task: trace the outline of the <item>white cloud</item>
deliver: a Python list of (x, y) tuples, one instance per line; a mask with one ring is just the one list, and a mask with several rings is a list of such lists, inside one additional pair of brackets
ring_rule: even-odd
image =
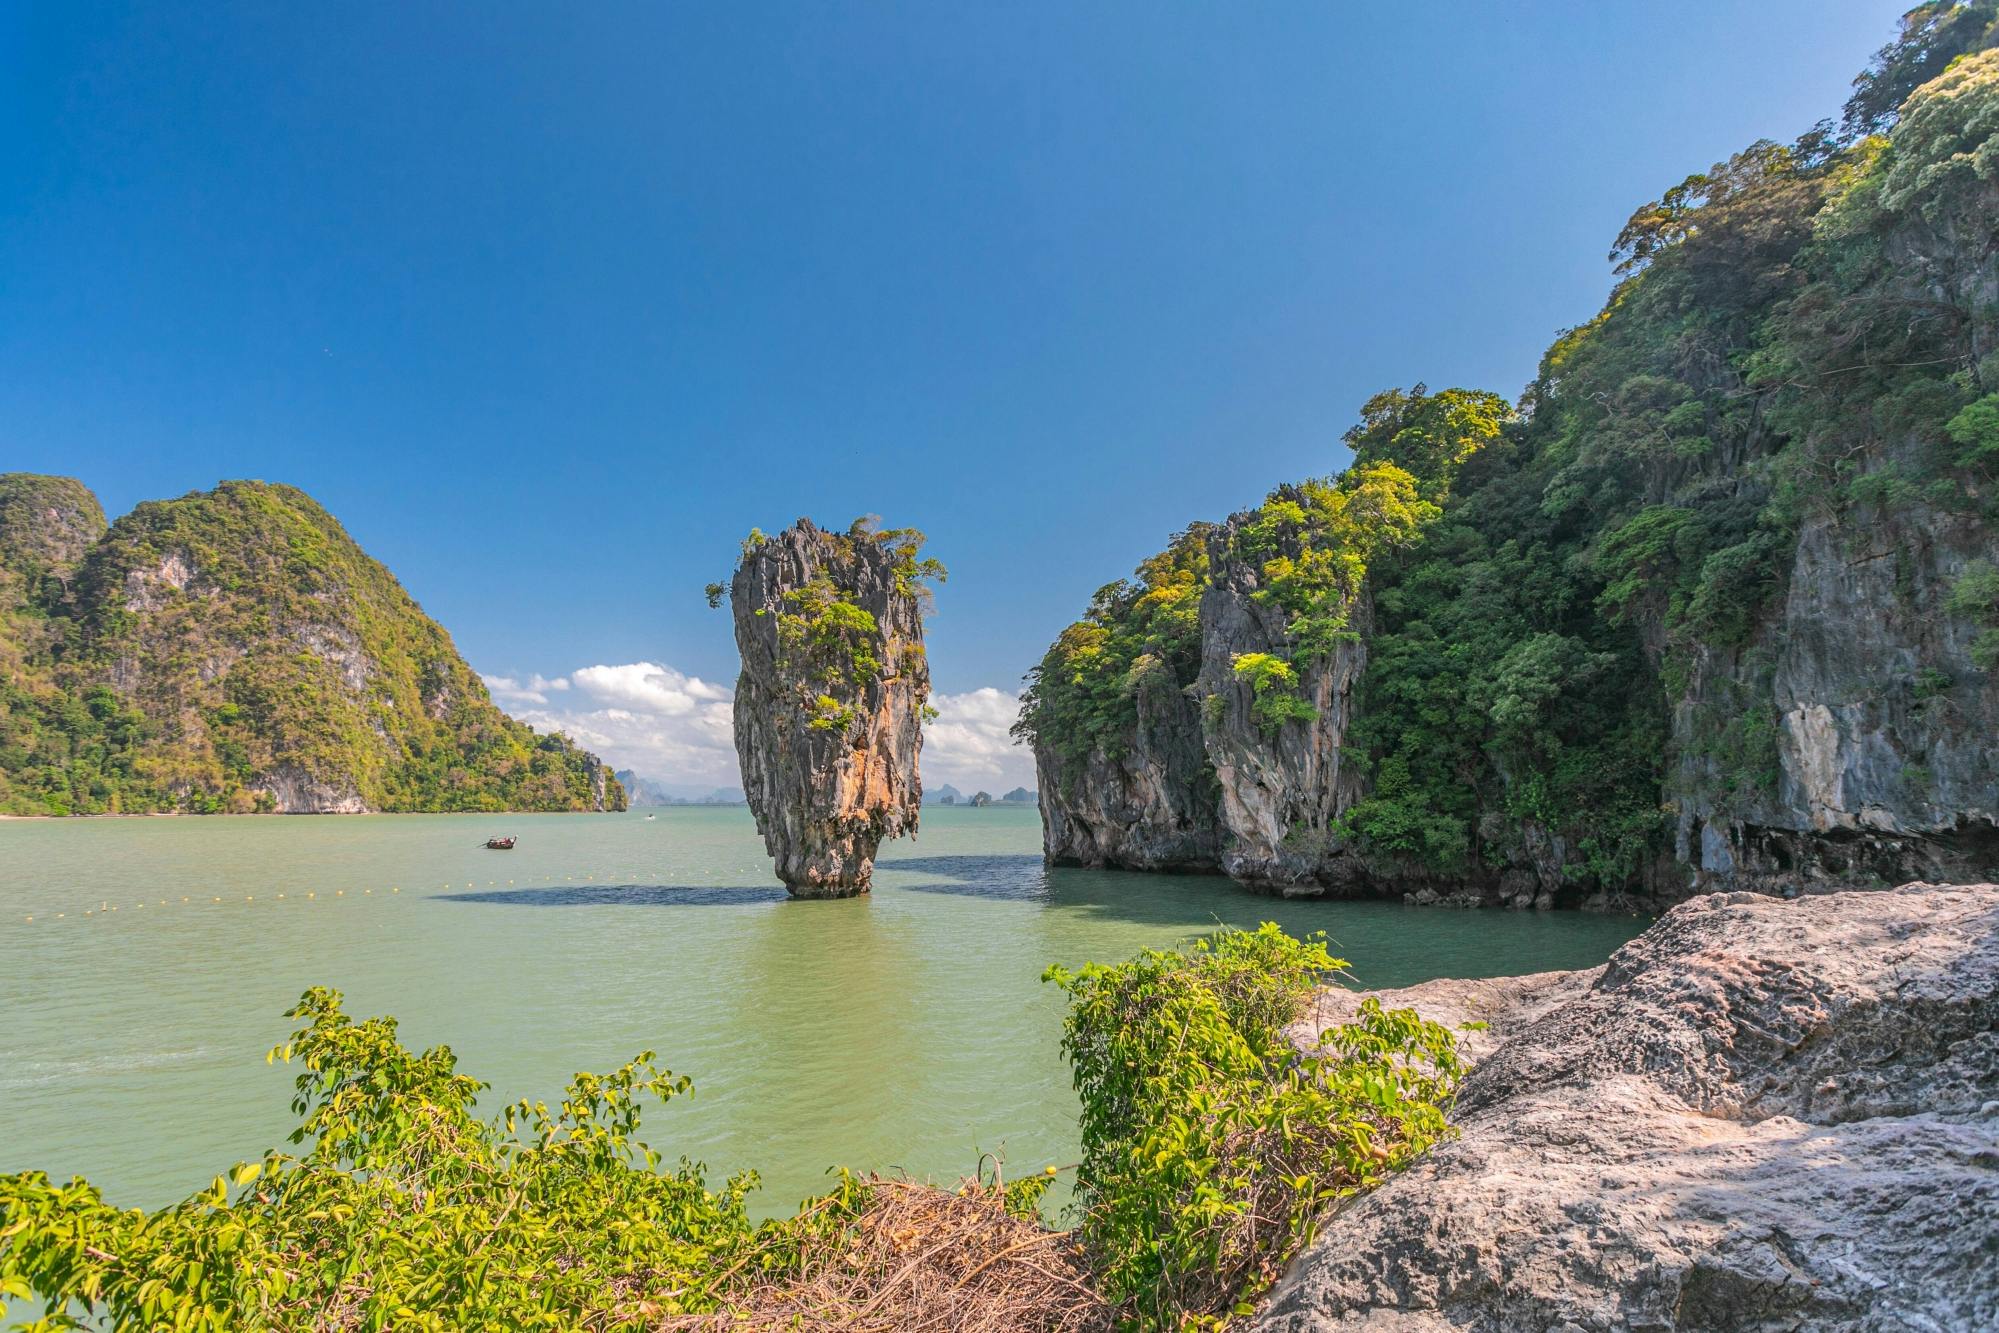
[[(587, 666), (555, 678), (483, 676), (499, 706), (539, 731), (561, 731), (617, 768), (630, 768), (647, 777), (670, 782), (738, 786), (738, 767), (732, 741), (731, 691), (661, 664), (639, 663)], [(568, 696), (551, 702), (551, 693)]]
[[(617, 768), (629, 768), (650, 779), (671, 784), (741, 785), (733, 741), (732, 691), (655, 662), (584, 666), (558, 677), (491, 675), (482, 676), (498, 705), (540, 731), (561, 731)], [(1016, 785), (1034, 787), (1032, 755), (1007, 734), (1019, 712), (1019, 696), (987, 686), (964, 693), (934, 695), (930, 701), (940, 716), (926, 727), (922, 764), (924, 781), (931, 786), (953, 785), (968, 793), (983, 787), (997, 795)]]
[(1020, 713), (1019, 695), (989, 686), (963, 693), (932, 695), (931, 703), (940, 716), (926, 728), (921, 773), (927, 787), (956, 786), (967, 794), (982, 788), (997, 796), (1017, 785), (1034, 789), (1035, 777), (1031, 751), (1015, 742), (1008, 732)]
[(679, 716), (695, 712), (702, 704), (729, 701), (732, 692), (667, 667), (648, 662), (612, 666), (600, 665), (582, 668), (571, 673), (570, 679), (578, 689), (602, 700), (670, 716)]
[(547, 678), (537, 673), (524, 680), (511, 676), (488, 675), (481, 676), (489, 691), (503, 706), (508, 703), (547, 704), (547, 693), (567, 691), (571, 683), (563, 677)]

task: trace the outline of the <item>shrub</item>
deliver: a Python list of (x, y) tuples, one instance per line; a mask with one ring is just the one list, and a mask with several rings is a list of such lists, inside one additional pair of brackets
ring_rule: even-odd
[(448, 1046), (413, 1052), (400, 1045), (394, 1018), (349, 1019), (337, 992), (315, 987), (288, 1014), (301, 1024), (270, 1056), (299, 1064), (293, 1142), (306, 1148), (239, 1164), (188, 1200), (153, 1213), (114, 1208), (84, 1179), (58, 1186), (40, 1171), (0, 1177), (0, 1322), (9, 1297), (51, 1305), (28, 1329), (589, 1330), (1004, 1326), (1053, 1333), (1106, 1333), (1116, 1315), (1139, 1327), (1201, 1327), (1267, 1285), (1330, 1201), (1374, 1182), (1440, 1136), (1459, 1068), (1450, 1034), (1407, 1011), (1384, 1012), (1374, 1003), (1302, 1056), (1283, 1036), (1317, 981), (1338, 967), (1319, 937), (1299, 942), (1268, 925), (1110, 967), (1049, 972), (1073, 997), (1064, 1039), (1084, 1101), (1080, 1232), (1047, 1233), (1037, 1212), (1054, 1171), (1004, 1182), (997, 1166), (955, 1189), (839, 1171), (836, 1187), (786, 1219), (751, 1225), (744, 1206), (753, 1172), (709, 1188), (697, 1163), (667, 1167), (637, 1136), (643, 1099), (671, 1100), (692, 1090), (644, 1053), (610, 1075), (577, 1074), (558, 1107), (521, 1100), (490, 1121), (472, 1113), (482, 1082), (460, 1072)]
[(1213, 1328), (1270, 1284), (1334, 1201), (1377, 1182), (1447, 1132), (1446, 1116), (1461, 1070), (1451, 1033), (1407, 1010), (1385, 1011), (1370, 998), (1355, 1022), (1325, 1032), (1316, 1050), (1302, 1055), (1285, 1036), (1316, 985), (1346, 965), (1328, 955), (1323, 934), (1300, 942), (1267, 923), (1254, 932), (1226, 930), (1185, 950), (1147, 951), (1127, 963), (1047, 972), (1072, 998), (1063, 1041), (1082, 1101), (1081, 1232), (1105, 1297), (1122, 1303), (1138, 1329)]

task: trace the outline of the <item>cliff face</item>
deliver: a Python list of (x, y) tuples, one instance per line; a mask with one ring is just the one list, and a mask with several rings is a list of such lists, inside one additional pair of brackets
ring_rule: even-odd
[(942, 570), (915, 557), (921, 534), (856, 527), (846, 534), (829, 533), (802, 519), (772, 539), (753, 534), (730, 586), (734, 630), (743, 663), (734, 702), (735, 736), (748, 801), (780, 878), (800, 897), (841, 897), (867, 891), (878, 844), (917, 829), (921, 796), (918, 763), (930, 682), (923, 644), (921, 580)]
[(1999, 431), (1999, 52), (1977, 49), (1919, 87), (1896, 61), (1936, 73), (1920, 34), (1885, 52), (1864, 88), (1902, 87), (1903, 102), (1862, 118), (1889, 132), (1842, 142), (1817, 131), (1788, 146), (1761, 142), (1638, 210), (1616, 244), (1624, 279), (1601, 314), (1553, 345), (1515, 412), (1466, 390), (1382, 394), (1347, 438), (1355, 461), (1338, 479), (1277, 488), (1263, 505), (1204, 533), (1199, 560), (1180, 543), (1098, 597), (1034, 672), (1019, 731), (1036, 745), (1050, 858), (1140, 868), (1212, 868), (1278, 893), (1384, 893), (1467, 904), (1615, 906), (1733, 888), (1790, 893), (1823, 882), (1979, 879), (1999, 872)]
[[(1355, 689), (1366, 661), (1365, 633), (1371, 617), (1365, 594), (1342, 601), (1347, 634), (1321, 653), (1297, 654), (1289, 615), (1281, 605), (1264, 599), (1267, 563), (1242, 555), (1244, 533), (1256, 515), (1235, 515), (1210, 537), (1210, 583), (1200, 599), (1201, 663), (1197, 692), (1210, 703), (1203, 708), (1205, 750), (1215, 775), (1223, 834), (1220, 867), (1241, 882), (1280, 891), (1319, 892), (1352, 876), (1334, 825), (1359, 792), (1359, 776), (1343, 752), (1353, 715)], [(1259, 655), (1289, 659), (1295, 678), (1296, 716), (1273, 721), (1258, 717), (1255, 685), (1236, 668), (1239, 661)], [(1286, 533), (1275, 542), (1271, 558), (1298, 563), (1308, 550), (1295, 533)]]
[[(1962, 880), (1981, 878), (1999, 863), (1999, 692), (1970, 653), (1977, 626), (1947, 612), (1950, 591), (1978, 562), (1999, 560), (1999, 541), (1985, 524), (1919, 507), (1893, 514), (1813, 521), (1800, 535), (1781, 605), (1742, 654), (1714, 655), (1675, 712), (1673, 781), (1686, 793), (1674, 824), (1674, 856), (1692, 868), (1697, 887), (1784, 889), (1844, 878)], [(1739, 798), (1700, 744), (1706, 716), (1743, 697), (1773, 720), (1774, 782)]]
[(1044, 824), (1044, 851), (1051, 863), (1101, 868), (1209, 872), (1218, 868), (1221, 831), (1215, 799), (1214, 773), (1207, 760), (1197, 705), (1170, 676), (1156, 673), (1134, 685), (1135, 717), (1127, 741), (1114, 756), (1098, 749), (1074, 759), (1050, 747), (1037, 747), (1037, 783)]
[[(142, 505), (93, 537), (94, 500), (58, 511), (57, 540), (41, 540), (36, 589), (4, 626), (12, 663), (0, 691), (0, 807), (22, 814), (136, 811), (346, 813), (380, 810), (582, 810), (622, 808), (622, 792), (597, 761), (559, 736), (540, 736), (501, 713), (444, 632), (311, 498), (290, 487), (230, 481), (212, 491)], [(10, 572), (28, 571), (10, 515), (2, 545)]]

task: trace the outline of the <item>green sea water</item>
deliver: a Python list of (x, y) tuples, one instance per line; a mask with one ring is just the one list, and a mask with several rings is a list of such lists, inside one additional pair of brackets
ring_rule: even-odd
[[(554, 1097), (577, 1069), (608, 1070), (644, 1048), (694, 1080), (697, 1093), (649, 1116), (641, 1136), (664, 1154), (705, 1161), (715, 1176), (753, 1165), (763, 1176), (759, 1212), (786, 1213), (838, 1164), (952, 1179), (995, 1150), (1017, 1171), (1076, 1160), (1075, 1101), (1058, 1047), (1062, 996), (1038, 979), (1047, 964), (1118, 959), (1228, 923), (1275, 920), (1294, 932), (1326, 930), (1365, 986), (1595, 965), (1646, 923), (1638, 919), (1268, 900), (1218, 878), (1044, 869), (1032, 808), (926, 808), (920, 838), (887, 847), (869, 897), (829, 902), (791, 902), (776, 882), (745, 809), (681, 808), (607, 816), (227, 817), (0, 822), (0, 1170), (88, 1176), (117, 1204), (156, 1206), (191, 1193), (228, 1165), (284, 1142), (292, 1071), (263, 1057), (290, 1029), (281, 1014), (309, 984), (341, 988), (352, 1014), (397, 1014), (407, 1044), (449, 1043), (466, 1071), (491, 1082), (489, 1110), (519, 1096)], [(512, 853), (480, 847), (499, 832), (520, 836)]]

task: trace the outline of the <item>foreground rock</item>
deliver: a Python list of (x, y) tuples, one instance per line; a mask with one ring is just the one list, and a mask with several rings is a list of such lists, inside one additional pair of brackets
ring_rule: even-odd
[[(1744, 892), (1697, 899), (1676, 908), (1599, 970), (1484, 982), (1442, 981), (1382, 996), (1443, 1021), (1480, 1018), (1492, 1026), (1466, 1043), (1476, 1063), (1458, 1105), (1459, 1138), (1330, 1219), (1254, 1323), (1261, 1330), (1977, 1329), (1999, 1326), (1999, 886), (1910, 885), (1888, 892), (1847, 892), (1787, 903)], [(1327, 995), (1315, 1021), (1337, 1022), (1360, 996)]]
[(923, 579), (941, 576), (941, 567), (915, 556), (923, 538), (912, 530), (879, 531), (858, 524), (846, 534), (829, 533), (802, 519), (772, 539), (753, 533), (729, 589), (742, 667), (734, 702), (734, 732), (748, 801), (780, 879), (799, 897), (841, 897), (867, 891), (879, 842), (916, 830), (921, 798), (918, 759), (930, 681), (922, 639)]

